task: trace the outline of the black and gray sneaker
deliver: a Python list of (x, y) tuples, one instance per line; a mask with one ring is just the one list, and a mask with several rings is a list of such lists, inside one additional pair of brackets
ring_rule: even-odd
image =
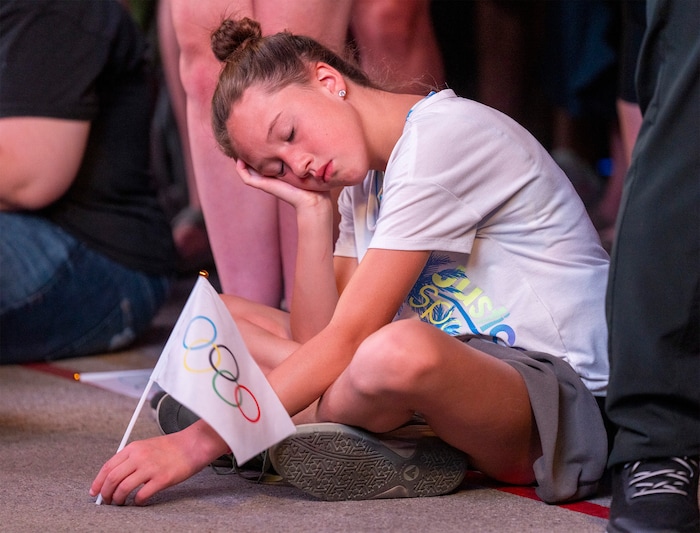
[(295, 433), (270, 449), (270, 457), (273, 467), (287, 482), (320, 499), (331, 501), (410, 497), (426, 497), (446, 494), (453, 491), (461, 484), (467, 469), (466, 455), (435, 436), (428, 426), (407, 426), (390, 433), (374, 434), (349, 426), (332, 423), (298, 425)]
[(158, 426), (162, 434), (169, 434), (179, 432), (197, 421), (199, 417), (185, 406), (175, 400), (171, 395), (164, 392), (160, 392), (155, 395), (151, 401), (151, 406)]
[(612, 496), (609, 521), (607, 529), (607, 533), (682, 532), (698, 533), (700, 529), (700, 513), (698, 505), (698, 457), (671, 457), (641, 460), (617, 466), (612, 474)]

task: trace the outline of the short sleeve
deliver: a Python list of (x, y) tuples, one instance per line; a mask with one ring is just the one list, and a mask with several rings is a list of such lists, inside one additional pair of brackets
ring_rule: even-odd
[(341, 193), (338, 200), (338, 207), (341, 218), (339, 228), (339, 236), (335, 245), (334, 255), (344, 257), (357, 257), (357, 251), (355, 242), (354, 222), (352, 200), (350, 187), (346, 187)]

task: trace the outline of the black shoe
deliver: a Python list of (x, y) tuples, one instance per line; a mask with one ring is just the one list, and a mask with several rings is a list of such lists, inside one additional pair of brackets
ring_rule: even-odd
[(700, 514), (698, 506), (698, 458), (679, 457), (648, 459), (616, 466), (612, 476), (612, 497), (609, 522), (607, 529), (608, 533), (684, 532), (695, 533), (700, 532)]
[(151, 399), (151, 406), (154, 412), (155, 418), (160, 430), (164, 435), (179, 432), (199, 420), (198, 416), (186, 407), (178, 402), (170, 395), (164, 392), (160, 392)]

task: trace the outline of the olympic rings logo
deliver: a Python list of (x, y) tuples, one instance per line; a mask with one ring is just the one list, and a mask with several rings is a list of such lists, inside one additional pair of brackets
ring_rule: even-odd
[[(182, 342), (185, 350), (183, 361), (185, 369), (189, 372), (198, 374), (213, 372), (212, 387), (217, 396), (228, 405), (238, 409), (242, 416), (250, 422), (255, 423), (259, 421), (261, 414), (260, 406), (255, 396), (249, 388), (239, 383), (239, 366), (236, 358), (232, 351), (224, 345), (215, 343), (217, 336), (217, 328), (213, 321), (205, 316), (200, 315), (192, 318), (185, 331)], [(192, 352), (209, 349), (207, 360), (203, 363), (201, 358), (192, 356)], [(230, 388), (226, 382), (234, 384), (233, 391), (233, 398), (228, 398), (226, 393), (230, 393)], [(194, 325), (197, 331), (189, 334)], [(242, 408), (245, 402), (246, 411)]]

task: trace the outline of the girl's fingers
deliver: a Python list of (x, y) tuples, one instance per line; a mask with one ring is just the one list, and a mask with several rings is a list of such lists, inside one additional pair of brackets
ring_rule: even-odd
[[(112, 498), (113, 502), (119, 505), (123, 505), (130, 494), (140, 486), (146, 484), (152, 484), (152, 476), (140, 469), (135, 470), (118, 484), (113, 493)], [(161, 488), (155, 487), (154, 488), (149, 495), (151, 495), (158, 491)], [(141, 498), (141, 501), (135, 503), (139, 504), (143, 504), (146, 498)]]
[(130, 493), (153, 477), (153, 462), (143, 455), (141, 451), (144, 446), (138, 447), (138, 443), (132, 443), (106, 462), (91, 485), (90, 494), (94, 497), (100, 494), (106, 504), (114, 503), (123, 505)]
[(238, 160), (235, 160), (236, 164), (236, 169), (238, 173), (245, 183), (247, 177), (249, 177), (249, 174), (248, 167), (244, 161), (240, 159), (236, 159)]
[(133, 502), (137, 505), (144, 505), (149, 498), (166, 487), (157, 482), (153, 478), (145, 482), (141, 488), (136, 494)]
[[(122, 483), (137, 471), (136, 465), (131, 461), (125, 460), (109, 470), (108, 470), (100, 487), (98, 492), (102, 495), (103, 500), (107, 504), (114, 502), (118, 504), (123, 504), (129, 493), (123, 494), (127, 487)], [(136, 484), (131, 490), (137, 486)]]
[(236, 162), (236, 168), (243, 182), (247, 184), (247, 185), (256, 186), (256, 183), (260, 183), (263, 177), (250, 167), (242, 160), (238, 159)]
[(303, 189), (279, 179), (262, 176), (240, 159), (236, 161), (236, 168), (243, 182), (248, 185), (268, 193), (288, 203), (296, 208), (302, 207), (306, 205), (317, 205), (319, 196), (328, 196), (329, 192), (314, 192)]
[(253, 187), (273, 195), (282, 200), (294, 205), (294, 201), (295, 195), (299, 193), (297, 188), (281, 180), (260, 175), (257, 171), (250, 167), (240, 159), (236, 161), (236, 168), (242, 180), (245, 184)]
[[(98, 473), (91, 486), (89, 492), (91, 496), (95, 497), (102, 492), (106, 480), (113, 470), (116, 468), (126, 460), (127, 456), (122, 453), (118, 453), (105, 463)], [(103, 499), (105, 496), (103, 493)]]

